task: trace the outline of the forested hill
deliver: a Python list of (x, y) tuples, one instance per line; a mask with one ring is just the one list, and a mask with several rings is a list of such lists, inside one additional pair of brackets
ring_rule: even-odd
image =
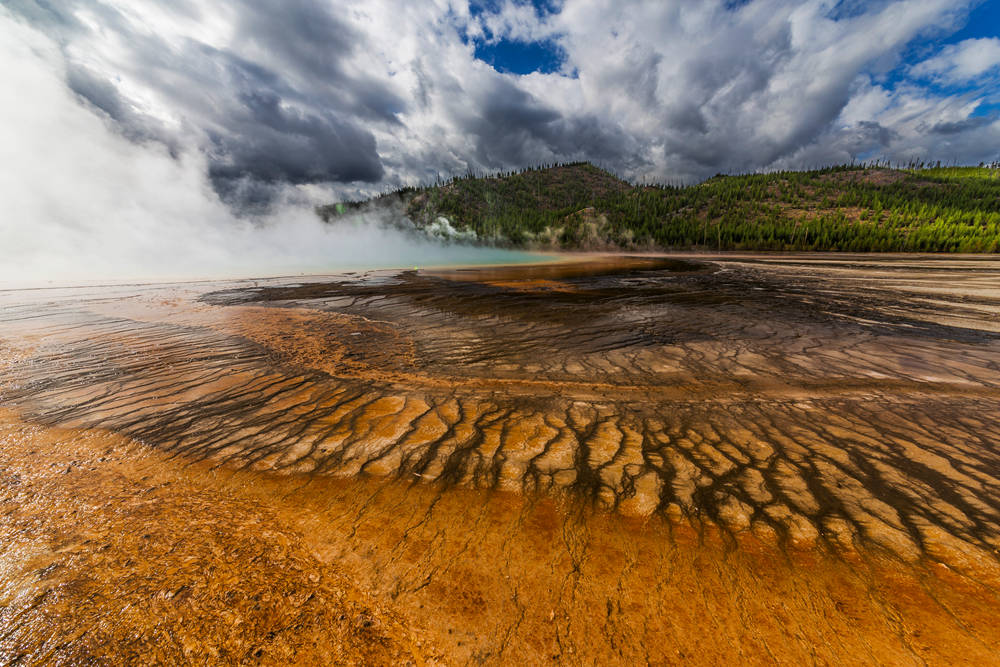
[(345, 212), (361, 208), (400, 207), (415, 225), (429, 232), (515, 247), (547, 249), (654, 249), (867, 251), (886, 252), (1000, 252), (1000, 166), (899, 169), (846, 166), (806, 172), (787, 172), (715, 177), (694, 186), (634, 186), (590, 164), (578, 163), (485, 177), (463, 177), (435, 186), (403, 189), (372, 200), (320, 207), (318, 213), (330, 223)]

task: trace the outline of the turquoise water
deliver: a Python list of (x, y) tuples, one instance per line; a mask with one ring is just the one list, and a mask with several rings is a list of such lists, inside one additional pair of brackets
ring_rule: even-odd
[(554, 259), (558, 256), (550, 253), (519, 251), (495, 248), (451, 245), (435, 246), (428, 245), (419, 247), (411, 254), (385, 256), (383, 262), (370, 256), (354, 259), (339, 257), (329, 263), (317, 263), (306, 266), (291, 267), (291, 273), (319, 274), (334, 273), (345, 271), (426, 268), (462, 266), (493, 266), (536, 263)]

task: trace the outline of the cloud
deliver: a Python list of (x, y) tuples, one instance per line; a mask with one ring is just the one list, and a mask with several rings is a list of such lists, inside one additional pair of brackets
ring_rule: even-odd
[[(999, 39), (987, 38), (934, 46), (966, 21), (971, 4), (949, 0), (888, 0), (831, 3), (827, 0), (552, 2), (497, 2), (471, 6), (462, 0), (238, 0), (228, 3), (140, 0), (7, 0), (0, 8), (0, 57), (6, 76), (0, 95), (0, 197), (6, 206), (0, 224), (0, 282), (297, 272), (346, 266), (425, 263), (470, 256), (398, 233), (399, 225), (371, 219), (332, 229), (317, 222), (310, 206), (473, 170), (503, 170), (541, 163), (588, 159), (634, 180), (695, 182), (718, 172), (800, 168), (871, 158), (975, 163), (999, 158), (1000, 122), (994, 113)], [(477, 57), (477, 48), (489, 43), (558, 50), (560, 68), (521, 75), (501, 72)], [(911, 53), (930, 54), (917, 64), (903, 61)]]
[[(17, 63), (0, 91), (0, 188), (5, 209), (0, 220), (0, 288), (102, 280), (173, 279), (208, 277), (253, 277), (334, 270), (497, 260), (497, 251), (439, 244), (406, 231), (401, 219), (361, 214), (332, 226), (319, 221), (311, 206), (334, 196), (330, 190), (313, 191), (286, 183), (273, 191), (274, 204), (266, 215), (237, 216), (212, 187), (210, 159), (196, 147), (184, 146), (172, 149), (161, 142), (120, 133), (121, 120), (136, 112), (97, 80), (66, 70), (61, 50), (51, 39), (0, 14), (0, 62)], [(81, 106), (78, 95), (86, 94), (87, 103)]]
[[(889, 68), (909, 43), (941, 25), (952, 25), (962, 16), (955, 3), (945, 1), (868, 3), (831, 17), (827, 3), (758, 0), (731, 8), (721, 3), (657, 3), (625, 2), (613, 7), (595, 3), (567, 3), (562, 12), (551, 17), (552, 30), (561, 34), (569, 59), (578, 70), (583, 99), (595, 106), (602, 102), (646, 151), (653, 173), (644, 176), (693, 181), (720, 171), (754, 170), (786, 164), (809, 147), (813, 159), (824, 161), (843, 155), (840, 139), (825, 144), (827, 151), (813, 144), (833, 140), (843, 111), (877, 71)], [(854, 136), (868, 136), (867, 148), (883, 148), (886, 134), (855, 131)]]
[[(940, 92), (939, 81), (988, 75), (998, 39), (971, 40), (942, 48), (916, 66), (901, 61), (905, 54), (960, 27), (973, 4), (951, 0), (888, 0), (832, 3), (827, 0), (671, 1), (475, 3), (447, 0), (412, 3), (395, 0), (242, 0), (232, 3), (159, 2), (152, 0), (8, 0), (8, 10), (56, 41), (65, 85), (115, 133), (151, 151), (155, 143), (172, 156), (197, 155), (215, 192), (233, 207), (264, 211), (289, 185), (363, 194), (470, 170), (508, 169), (544, 162), (590, 159), (636, 180), (696, 181), (718, 172), (811, 166), (858, 157), (958, 151), (958, 160), (979, 161), (996, 128), (975, 110), (984, 98), (973, 89), (951, 95)], [(477, 45), (500, 42), (557, 49), (562, 64), (556, 72), (502, 73), (476, 57)]]
[(914, 77), (930, 79), (949, 84), (959, 84), (968, 82), (988, 74), (997, 74), (1000, 69), (1000, 38), (989, 38), (969, 39), (946, 47), (937, 55), (910, 67), (909, 72)]
[[(384, 174), (369, 122), (394, 122), (405, 102), (380, 82), (348, 66), (359, 40), (351, 27), (334, 15), (332, 6), (309, 0), (237, 3), (222, 9), (179, 3), (163, 7), (140, 0), (121, 6), (101, 2), (48, 4), (48, 11), (20, 12), (61, 40), (68, 86), (95, 109), (107, 115), (124, 136), (138, 140), (156, 140), (172, 148), (192, 144), (205, 156), (218, 191), (225, 195), (241, 191), (240, 183), (378, 182)], [(188, 30), (196, 24), (217, 28)]]

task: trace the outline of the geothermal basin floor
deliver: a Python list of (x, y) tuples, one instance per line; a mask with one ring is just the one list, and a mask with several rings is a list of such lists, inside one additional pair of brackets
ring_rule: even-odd
[(1000, 260), (988, 257), (789, 255), (591, 256), (551, 265), (382, 272), (291, 279), (2, 292), (0, 301), (0, 662), (221, 663), (651, 663), (998, 664), (1000, 634)]

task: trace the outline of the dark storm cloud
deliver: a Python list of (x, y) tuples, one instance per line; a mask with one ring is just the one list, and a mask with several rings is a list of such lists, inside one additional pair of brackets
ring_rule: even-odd
[(931, 134), (948, 135), (953, 135), (963, 133), (970, 130), (990, 125), (995, 119), (987, 117), (973, 117), (958, 121), (937, 123), (930, 128)]
[[(909, 156), (942, 150), (961, 151), (973, 162), (997, 139), (998, 123), (969, 117), (973, 94), (952, 99), (923, 85), (899, 59), (917, 51), (913, 41), (957, 27), (968, 3), (951, 0), (846, 0), (835, 3), (799, 3), (792, 0), (564, 2), (545, 7), (519, 2), (487, 3), (470, 10), (461, 3), (408, 3), (396, 0), (241, 0), (220, 4), (181, 0), (4, 0), (3, 8), (36, 27), (62, 48), (65, 83), (83, 104), (134, 143), (169, 146), (171, 156), (198, 155), (214, 189), (229, 203), (264, 206), (290, 185), (331, 184), (340, 192), (366, 192), (466, 171), (504, 169), (557, 161), (590, 160), (637, 180), (695, 181), (718, 172), (811, 166), (880, 153)], [(499, 72), (477, 57), (475, 35), (487, 35), (512, 47), (557, 49), (563, 65), (561, 72), (517, 75)]]
[(895, 140), (899, 138), (899, 133), (874, 121), (861, 121), (851, 126), (840, 129), (823, 138), (820, 143), (829, 152), (836, 152), (836, 158), (831, 161), (841, 162), (885, 156)]
[(282, 108), (280, 96), (267, 89), (255, 88), (235, 94), (235, 103), (227, 115), (226, 134), (212, 135), (216, 159), (211, 171), (213, 178), (236, 178), (251, 176), (266, 181), (283, 181), (297, 184), (327, 181), (378, 181), (383, 173), (376, 153), (374, 137), (368, 132), (331, 114), (301, 112)]
[(398, 114), (406, 109), (405, 101), (373, 79), (351, 75), (343, 66), (345, 58), (359, 48), (367, 48), (362, 36), (355, 29), (333, 14), (334, 4), (320, 0), (248, 0), (242, 3), (237, 30), (239, 39), (257, 44), (270, 60), (272, 68), (301, 84), (296, 91), (303, 97), (348, 111), (362, 118), (398, 122)]
[(760, 132), (761, 114), (774, 104), (775, 90), (802, 46), (794, 44), (790, 22), (778, 22), (753, 29), (749, 26), (731, 26), (711, 41), (711, 47), (689, 56), (675, 75), (680, 96), (665, 106), (665, 144), (668, 154), (689, 167), (685, 170), (703, 176), (721, 172), (754, 169), (793, 154), (819, 137), (838, 116), (851, 98), (851, 83), (857, 71), (846, 68), (824, 73), (822, 84), (804, 95), (797, 91), (789, 91), (781, 107), (795, 106), (778, 132)]
[(459, 122), (460, 129), (476, 139), (476, 158), (479, 163), (488, 168), (509, 168), (554, 161), (586, 160), (618, 166), (632, 163), (636, 149), (635, 142), (620, 126), (591, 114), (565, 115), (501, 76), (495, 76), (483, 95), (474, 98), (473, 114), (463, 116)]
[[(748, 26), (734, 26), (712, 38), (710, 47), (688, 55), (674, 75), (676, 88), (681, 94), (669, 97), (664, 109), (664, 143), (667, 153), (680, 163), (686, 165), (685, 171), (703, 176), (725, 171), (740, 170), (770, 162), (796, 149), (839, 113), (847, 98), (846, 94), (833, 105), (816, 104), (802, 107), (796, 121), (797, 127), (788, 127), (779, 135), (748, 131), (749, 110), (767, 106), (770, 86), (794, 54), (789, 25), (785, 23), (755, 31)], [(822, 117), (811, 117), (818, 110)]]
[(176, 143), (162, 125), (154, 120), (135, 112), (129, 102), (122, 97), (114, 84), (85, 67), (71, 63), (67, 65), (66, 82), (69, 88), (90, 107), (102, 114), (115, 123), (115, 127), (121, 134), (134, 141), (157, 140), (165, 144), (173, 154), (176, 150)]
[(706, 135), (709, 129), (706, 117), (700, 105), (694, 103), (689, 100), (682, 100), (670, 106), (666, 114), (668, 124), (673, 128), (683, 133), (688, 134), (696, 133), (702, 135)]
[(543, 137), (551, 132), (551, 125), (560, 120), (560, 114), (540, 103), (527, 93), (502, 79), (497, 78), (496, 82), (477, 103), (476, 113), (461, 126), (472, 136), (476, 137), (477, 158), (483, 165), (494, 168), (527, 162), (549, 150)]
[[(406, 107), (401, 99), (376, 81), (356, 76), (345, 70), (341, 63), (357, 47), (358, 35), (332, 13), (330, 4), (316, 0), (291, 0), (244, 3), (238, 6), (235, 42), (260, 55), (261, 62), (189, 39), (178, 45), (165, 42), (153, 31), (138, 31), (120, 12), (99, 2), (86, 3), (100, 18), (102, 29), (115, 31), (129, 50), (130, 69), (120, 76), (133, 79), (162, 97), (181, 126), (172, 130), (135, 107), (122, 95), (117, 78), (77, 63), (72, 50), (67, 49), (67, 85), (85, 101), (113, 121), (121, 133), (132, 139), (156, 139), (173, 148), (182, 138), (178, 133), (198, 135), (210, 163), (210, 175), (220, 193), (234, 203), (245, 194), (251, 204), (273, 190), (269, 183), (377, 182), (384, 176), (373, 133), (364, 126), (367, 121), (398, 123), (397, 114)], [(91, 30), (73, 16), (73, 5), (18, 3), (11, 8), (31, 22), (62, 34), (65, 45)], [(200, 10), (194, 4), (178, 3), (171, 10), (196, 20)]]
[(256, 41), (271, 51), (279, 62), (318, 80), (342, 80), (346, 77), (341, 65), (341, 56), (352, 50), (358, 37), (351, 28), (332, 15), (328, 6), (309, 0), (265, 0), (261, 2), (248, 1), (242, 3), (237, 32), (245, 38)]
[(870, 146), (874, 144), (885, 147), (889, 146), (892, 140), (898, 136), (893, 130), (873, 121), (860, 121), (856, 127), (856, 136), (859, 144)]
[[(627, 133), (638, 140), (661, 178), (695, 181), (718, 172), (807, 167), (850, 159), (851, 154), (861, 155), (890, 149), (906, 156), (948, 144), (923, 140), (927, 134), (914, 127), (914, 118), (926, 115), (931, 123), (961, 122), (970, 111), (926, 88), (898, 80), (902, 58), (915, 56), (914, 43), (958, 29), (968, 14), (969, 2), (892, 0), (803, 3), (781, 0), (755, 0), (751, 2), (686, 2), (645, 3), (640, 0), (621, 0), (614, 8), (602, 3), (577, 3), (563, 20), (553, 19), (551, 29), (561, 35), (569, 63), (579, 69), (582, 83), (592, 100), (629, 100), (613, 107), (625, 111)], [(963, 124), (963, 134), (975, 128)]]

